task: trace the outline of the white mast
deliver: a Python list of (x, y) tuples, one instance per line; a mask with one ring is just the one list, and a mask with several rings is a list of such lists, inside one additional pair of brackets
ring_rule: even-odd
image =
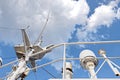
[[(65, 79), (70, 80), (68, 79), (72, 79), (73, 72), (72, 68), (72, 64), (70, 62), (66, 62), (66, 63), (65, 67), (66, 65), (65, 69), (66, 67), (65, 72), (66, 72), (64, 78)], [(62, 69), (62, 73), (64, 76), (63, 71), (64, 69)]]
[[(11, 76), (8, 76), (7, 80), (15, 80), (19, 78), (20, 78), (24, 77), (23, 78), (26, 76), (27, 76), (29, 72), (29, 68), (27, 67), (26, 62), (29, 61), (30, 55), (33, 55), (32, 54), (34, 50), (32, 50), (28, 53), (29, 55), (26, 55), (28, 56), (24, 58), (24, 57), (20, 59), (20, 60), (17, 67), (16, 66), (16, 70), (13, 71), (10, 75)], [(23, 77), (23, 75), (25, 76)]]
[(6, 79), (9, 80), (14, 80), (18, 79), (21, 75), (23, 73), (24, 73), (27, 67), (26, 68), (26, 64), (25, 60), (21, 59), (16, 70), (12, 72), (8, 78)]

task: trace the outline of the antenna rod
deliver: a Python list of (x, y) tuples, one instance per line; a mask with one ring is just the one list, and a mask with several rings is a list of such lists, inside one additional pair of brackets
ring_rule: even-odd
[(34, 44), (40, 44), (41, 42), (42, 35), (47, 25), (49, 18), (50, 12), (49, 10), (46, 21), (42, 29), (41, 33), (40, 33), (38, 38), (35, 42)]
[(108, 64), (115, 74), (116, 76), (120, 76), (120, 74), (117, 68), (114, 67), (111, 62), (107, 57), (106, 55), (106, 51), (102, 49), (100, 51), (99, 49), (99, 54), (104, 57), (104, 58)]

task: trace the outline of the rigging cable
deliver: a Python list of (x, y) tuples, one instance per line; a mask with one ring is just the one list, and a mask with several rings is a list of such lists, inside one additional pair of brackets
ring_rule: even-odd
[[(58, 62), (63, 60), (63, 58), (59, 58), (59, 59), (54, 60), (41, 65), (35, 67), (30, 69), (31, 70), (32, 70), (44, 67), (45, 66), (50, 65), (50, 64)], [(80, 60), (80, 58), (66, 58), (66, 60)], [(108, 59), (120, 59), (120, 57), (108, 57)], [(97, 57), (97, 59), (101, 59), (100, 60), (105, 58), (101, 57)]]
[(20, 60), (18, 59), (13, 61), (12, 61), (8, 63), (1, 66), (0, 67), (1, 68), (2, 68), (15, 63), (16, 62)]
[(56, 77), (51, 73), (43, 67), (41, 67), (42, 69), (54, 78), (58, 78)]

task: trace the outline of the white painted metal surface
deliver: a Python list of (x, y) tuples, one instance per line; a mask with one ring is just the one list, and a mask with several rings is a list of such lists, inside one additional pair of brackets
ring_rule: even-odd
[(0, 56), (0, 66), (2, 66), (2, 58)]
[(73, 75), (72, 68), (72, 64), (70, 62), (66, 62), (66, 73), (65, 78), (68, 79), (72, 79), (72, 73)]

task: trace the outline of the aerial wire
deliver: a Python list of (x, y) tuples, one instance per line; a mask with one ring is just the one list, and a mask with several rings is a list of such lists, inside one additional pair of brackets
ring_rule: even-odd
[(96, 72), (94, 76), (98, 73), (103, 66), (105, 64), (106, 60), (104, 60)]
[(13, 61), (12, 61), (8, 63), (1, 66), (0, 67), (1, 68), (2, 68), (15, 63), (16, 62), (20, 60), (18, 59)]
[(120, 67), (112, 61), (110, 60), (111, 63), (115, 66), (120, 69)]
[[(60, 61), (62, 61), (62, 58), (58, 58), (60, 59), (54, 60), (52, 61), (42, 65), (34, 67), (35, 68), (31, 68), (31, 70), (32, 70), (43, 67), (44, 66), (54, 63)], [(18, 59), (13, 61), (12, 61), (8, 63), (1, 66), (0, 67), (1, 68), (2, 68), (15, 63), (16, 62), (20, 60)], [(108, 59), (120, 59), (120, 56), (116, 57), (108, 57)], [(81, 58), (79, 58), (65, 58), (68, 60), (77, 60)], [(105, 59), (102, 57), (97, 57), (97, 59)]]
[[(37, 66), (33, 68), (29, 69), (31, 70), (38, 69), (38, 68), (42, 68), (43, 69), (42, 67), (49, 65), (53, 63), (58, 62), (63, 60), (61, 57), (60, 59), (54, 60), (50, 62), (43, 64), (39, 66)], [(15, 60), (15, 61), (10, 62), (0, 67), (1, 68), (2, 68), (9, 65), (14, 63), (18, 61), (19, 60)], [(71, 60), (72, 59), (73, 60), (77, 60), (81, 58), (68, 58), (65, 60)], [(107, 57), (110, 59), (117, 59), (115, 58), (120, 59), (120, 57)], [(56, 77), (45, 69), (44, 70), (53, 77), (56, 78)], [(97, 58), (99, 59), (103, 59), (105, 58), (99, 57)]]
[(0, 27), (0, 29), (5, 30), (19, 30), (23, 29), (27, 29), (31, 26), (28, 25), (27, 27), (23, 28), (10, 27)]
[[(63, 58), (59, 58), (59, 59), (54, 60), (41, 65), (35, 67), (30, 69), (31, 70), (32, 70), (44, 67), (45, 66), (58, 62), (63, 60)], [(80, 58), (66, 58), (66, 60), (80, 60)], [(108, 59), (120, 59), (120, 57), (108, 57)], [(100, 60), (105, 58), (101, 57), (97, 57), (97, 59), (101, 59)]]
[(7, 30), (20, 30), (20, 28), (14, 28), (4, 27), (0, 27), (0, 29)]
[(33, 72), (35, 76), (35, 80), (38, 80), (36, 72)]
[(40, 68), (42, 69), (54, 78), (58, 78), (53, 75), (53, 74), (43, 67)]
[(53, 75), (53, 74), (43, 67), (40, 68), (47, 73), (54, 78), (58, 78)]
[(3, 60), (14, 59), (17, 57), (2, 57)]
[(45, 23), (43, 26), (43, 27), (37, 39), (34, 44), (40, 43), (40, 42), (42, 39), (43, 31), (44, 33), (45, 29), (47, 26), (49, 19), (50, 14), (50, 10), (49, 9), (48, 13)]

